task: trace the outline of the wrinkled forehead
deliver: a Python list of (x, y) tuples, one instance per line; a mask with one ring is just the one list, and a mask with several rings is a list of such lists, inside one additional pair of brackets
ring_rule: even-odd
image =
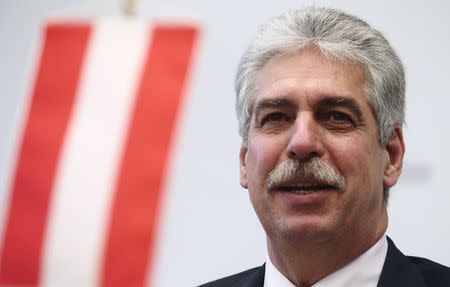
[(256, 103), (261, 100), (274, 99), (278, 97), (285, 97), (295, 95), (314, 95), (346, 97), (357, 97), (367, 103), (367, 94), (366, 89), (367, 77), (361, 65), (355, 62), (339, 60), (335, 58), (325, 55), (316, 48), (312, 48), (304, 50), (276, 55), (270, 58), (260, 70), (257, 76), (255, 88), (253, 93), (250, 111), (250, 116), (254, 112)]

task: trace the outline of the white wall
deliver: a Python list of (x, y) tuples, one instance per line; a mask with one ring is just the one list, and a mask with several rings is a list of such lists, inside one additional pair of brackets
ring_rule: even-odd
[[(247, 193), (238, 185), (238, 154), (240, 139), (237, 134), (237, 125), (234, 114), (233, 80), (238, 60), (259, 24), (291, 7), (297, 7), (303, 1), (214, 1), (186, 0), (160, 1), (140, 0), (138, 8), (138, 17), (145, 18), (157, 13), (160, 6), (177, 6), (194, 12), (203, 23), (203, 34), (189, 95), (178, 131), (176, 148), (172, 163), (171, 178), (165, 203), (156, 270), (154, 274), (154, 286), (190, 286), (261, 264), (265, 257), (264, 235), (249, 203)], [(389, 234), (405, 253), (424, 256), (450, 266), (450, 207), (450, 183), (448, 179), (450, 168), (450, 132), (447, 126), (448, 118), (450, 68), (450, 2), (445, 0), (379, 1), (358, 0), (336, 1), (321, 2), (358, 15), (383, 32), (397, 50), (405, 65), (407, 74), (407, 125), (405, 133), (407, 151), (404, 174), (399, 183), (391, 192)], [(84, 16), (120, 15), (120, 1), (44, 0), (38, 1), (26, 0), (0, 1), (0, 125), (0, 223), (4, 213), (7, 196), (7, 180), (10, 174), (21, 117), (31, 81), (30, 71), (34, 64), (40, 23), (49, 16), (59, 15)]]

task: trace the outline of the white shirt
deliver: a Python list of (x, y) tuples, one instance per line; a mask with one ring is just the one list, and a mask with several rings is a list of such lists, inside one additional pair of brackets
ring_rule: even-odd
[[(330, 274), (324, 277), (311, 286), (316, 287), (339, 287), (343, 286), (348, 287), (375, 287), (377, 286), (382, 269), (387, 253), (388, 245), (386, 236), (382, 236), (380, 240), (363, 254), (345, 266)], [(266, 262), (264, 283), (264, 287), (296, 287), (293, 283), (288, 280), (284, 275), (280, 273), (268, 258)]]

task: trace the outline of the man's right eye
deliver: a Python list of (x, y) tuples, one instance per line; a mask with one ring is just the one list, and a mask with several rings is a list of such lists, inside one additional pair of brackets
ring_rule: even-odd
[(273, 112), (263, 117), (261, 121), (260, 122), (260, 127), (262, 127), (265, 125), (275, 124), (279, 123), (290, 122), (290, 117), (284, 113), (280, 112)]

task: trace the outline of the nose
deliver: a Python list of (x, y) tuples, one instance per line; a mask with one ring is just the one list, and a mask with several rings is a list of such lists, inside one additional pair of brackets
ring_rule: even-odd
[(304, 161), (314, 157), (322, 157), (324, 153), (324, 146), (322, 140), (321, 132), (319, 124), (315, 121), (312, 115), (304, 114), (297, 117), (292, 127), (289, 140), (287, 147), (287, 155), (289, 158)]

